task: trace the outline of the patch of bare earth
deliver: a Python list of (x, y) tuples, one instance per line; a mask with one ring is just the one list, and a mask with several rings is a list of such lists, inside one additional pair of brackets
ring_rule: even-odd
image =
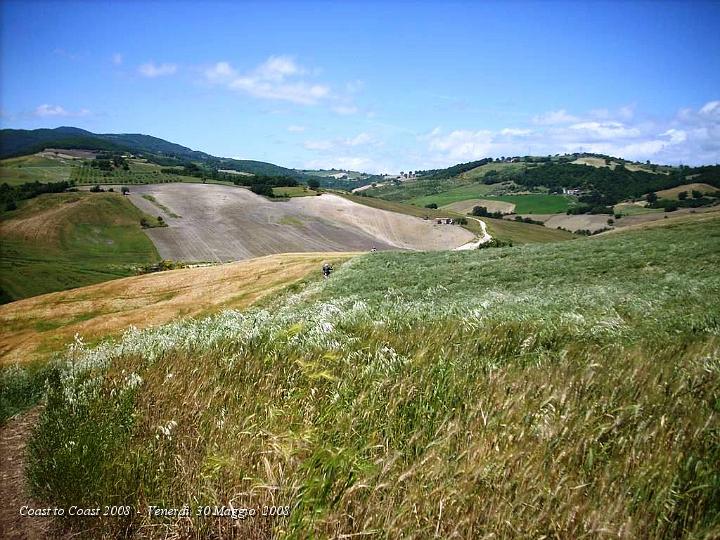
[(465, 214), (471, 213), (474, 207), (478, 206), (485, 207), (488, 212), (500, 212), (506, 214), (510, 214), (514, 212), (516, 204), (502, 201), (487, 199), (472, 199), (470, 200), (460, 201), (443, 206), (443, 209)]
[[(298, 197), (282, 201), (272, 201), (257, 195), (247, 189), (230, 186), (176, 183), (133, 187), (130, 199), (138, 208), (152, 215), (162, 214), (169, 227), (146, 230), (162, 258), (187, 261), (233, 261), (276, 253), (320, 251), (369, 251), (373, 246), (377, 249), (437, 250), (450, 249), (472, 240), (473, 234), (458, 226), (438, 226), (432, 221), (362, 205), (332, 194), (310, 197)], [(141, 195), (150, 195), (169, 211), (164, 212)]]
[(558, 214), (543, 222), (546, 227), (555, 229), (560, 228), (574, 232), (581, 230), (586, 230), (593, 232), (608, 228), (608, 219), (613, 217), (606, 214), (598, 214), (594, 215), (588, 214), (574, 215)]
[(36, 503), (30, 495), (25, 475), (27, 443), (40, 413), (40, 407), (36, 408), (12, 418), (0, 427), (0, 536), (4, 539), (25, 539), (29, 540), (49, 538), (54, 537), (51, 517), (34, 517), (20, 515), (20, 511), (23, 506), (34, 508), (44, 507)]

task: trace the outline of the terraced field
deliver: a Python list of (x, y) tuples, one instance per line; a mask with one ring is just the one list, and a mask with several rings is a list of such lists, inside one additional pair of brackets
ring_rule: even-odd
[(139, 208), (152, 216), (161, 213), (169, 228), (146, 230), (162, 258), (187, 261), (227, 262), (276, 253), (319, 251), (368, 251), (373, 246), (378, 249), (433, 250), (450, 249), (470, 241), (475, 237), (472, 233), (458, 226), (438, 225), (432, 221), (360, 205), (340, 196), (329, 194), (312, 197), (297, 197), (281, 201), (271, 201), (242, 188), (215, 185), (191, 184), (167, 184), (134, 187), (128, 198)]

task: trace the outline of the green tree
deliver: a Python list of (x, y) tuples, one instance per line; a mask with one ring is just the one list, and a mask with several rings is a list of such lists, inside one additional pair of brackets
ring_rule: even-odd
[(656, 194), (657, 193), (651, 192), (646, 195), (646, 201), (651, 204), (657, 202), (658, 198)]
[(308, 187), (313, 190), (316, 190), (320, 188), (320, 184), (319, 180), (315, 179), (309, 179), (307, 183)]

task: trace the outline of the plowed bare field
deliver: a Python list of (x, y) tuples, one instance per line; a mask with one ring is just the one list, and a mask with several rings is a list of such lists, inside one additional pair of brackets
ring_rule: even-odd
[[(134, 187), (129, 199), (142, 210), (154, 216), (161, 215), (169, 227), (146, 230), (162, 258), (187, 261), (231, 261), (277, 253), (317, 251), (369, 251), (373, 246), (377, 249), (435, 250), (451, 249), (472, 240), (473, 234), (459, 226), (438, 225), (433, 221), (364, 206), (332, 194), (279, 201), (272, 201), (259, 196), (244, 188), (206, 184), (160, 184)], [(151, 195), (158, 204), (146, 199), (142, 195)]]

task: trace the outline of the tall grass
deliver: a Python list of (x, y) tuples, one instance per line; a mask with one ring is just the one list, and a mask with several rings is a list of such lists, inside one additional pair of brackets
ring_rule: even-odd
[[(702, 537), (720, 534), (720, 307), (720, 279), (712, 269), (720, 254), (718, 221), (605, 239), (462, 254), (375, 254), (345, 264), (327, 283), (316, 283), (266, 308), (183, 321), (144, 331), (129, 330), (120, 340), (88, 348), (79, 339), (66, 352), (66, 367), (49, 381), (45, 413), (31, 445), (30, 478), (38, 495), (59, 505), (127, 504), (142, 512), (125, 517), (74, 523), (104, 536), (288, 538), (371, 536), (388, 537), (615, 537), (630, 538)], [(144, 512), (147, 505), (183, 506), (290, 507), (283, 518), (153, 517)]]

